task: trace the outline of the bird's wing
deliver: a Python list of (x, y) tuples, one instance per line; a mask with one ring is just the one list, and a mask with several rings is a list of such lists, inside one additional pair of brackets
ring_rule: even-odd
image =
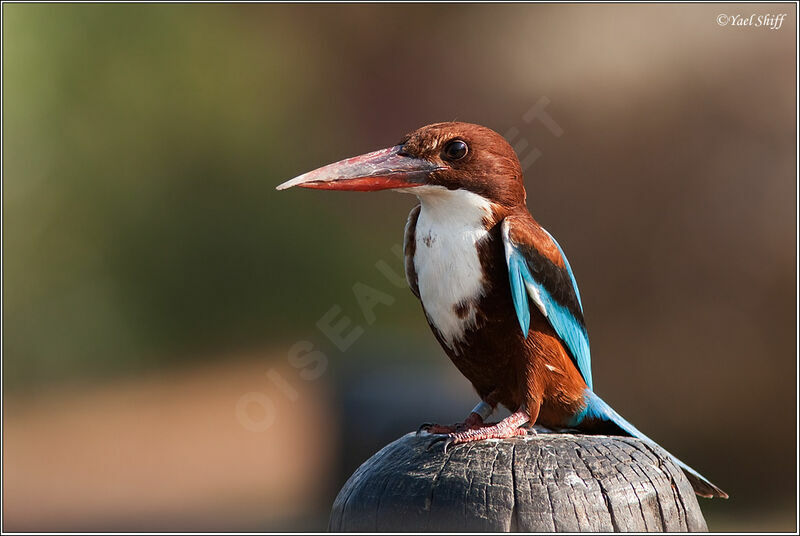
[(420, 211), (420, 205), (416, 205), (409, 214), (404, 233), (404, 265), (407, 281), (412, 292), (419, 299), (419, 293), (416, 270), (414, 264), (414, 257), (416, 246), (415, 234), (417, 222)]
[(530, 218), (510, 216), (502, 221), (502, 233), (513, 301), (520, 325), (526, 338), (530, 327), (530, 302), (534, 303), (537, 308), (548, 321), (565, 346), (588, 387), (592, 389), (591, 365), (588, 335), (585, 326), (581, 301), (575, 278), (565, 255), (553, 237)]

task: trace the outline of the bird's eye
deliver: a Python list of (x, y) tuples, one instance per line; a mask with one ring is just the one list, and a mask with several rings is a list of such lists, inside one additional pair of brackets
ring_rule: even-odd
[(468, 147), (466, 143), (459, 139), (455, 139), (446, 144), (443, 150), (443, 157), (445, 160), (452, 161), (458, 160), (466, 156), (468, 152)]

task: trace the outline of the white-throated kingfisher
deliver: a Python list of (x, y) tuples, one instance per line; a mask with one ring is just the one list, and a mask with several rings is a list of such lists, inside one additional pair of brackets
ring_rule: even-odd
[[(425, 425), (429, 432), (441, 435), (447, 445), (492, 438), (506, 438), (529, 434), (534, 423), (553, 429), (574, 429), (587, 433), (631, 436), (654, 444), (593, 392), (588, 338), (580, 295), (570, 264), (558, 243), (528, 212), (520, 162), (511, 147), (497, 132), (475, 124), (449, 122), (427, 125), (405, 136), (393, 147), (336, 162), (297, 177), (278, 186), (279, 191), (294, 186), (319, 189), (360, 191), (393, 190), (416, 195), (420, 204), (412, 209), (405, 227), (405, 270), (410, 289), (420, 301), (432, 331), (448, 356), (473, 385), (481, 400), (464, 422), (449, 426)], [(676, 458), (698, 496), (728, 498), (726, 493)], [(500, 403), (513, 413), (498, 423), (484, 423)]]

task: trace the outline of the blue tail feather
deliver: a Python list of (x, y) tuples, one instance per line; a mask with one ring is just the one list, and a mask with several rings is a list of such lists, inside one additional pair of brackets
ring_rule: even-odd
[[(573, 418), (569, 425), (578, 429), (582, 429), (581, 424), (594, 422), (609, 423), (614, 425), (627, 435), (641, 440), (663, 449), (660, 445), (645, 435), (620, 415), (604, 401), (592, 391), (587, 389), (584, 394), (585, 408)], [(696, 471), (678, 459), (672, 454), (667, 452), (673, 461), (683, 470), (697, 494), (706, 497), (717, 497), (728, 498), (727, 494)]]

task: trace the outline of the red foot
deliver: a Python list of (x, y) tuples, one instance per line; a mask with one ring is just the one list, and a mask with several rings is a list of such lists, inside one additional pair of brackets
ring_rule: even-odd
[(444, 441), (444, 447), (445, 453), (451, 444), (457, 444), (489, 439), (502, 439), (528, 435), (529, 431), (520, 427), (529, 421), (530, 417), (524, 411), (518, 411), (495, 425), (474, 427), (466, 430), (451, 432), (445, 436), (435, 439), (431, 444), (431, 446), (439, 441)]
[(420, 426), (418, 433), (424, 431), (433, 434), (452, 434), (466, 431), (482, 427), (484, 425), (483, 420), (477, 413), (471, 412), (465, 421), (461, 423), (457, 423), (450, 425), (444, 425), (428, 423), (425, 423)]

